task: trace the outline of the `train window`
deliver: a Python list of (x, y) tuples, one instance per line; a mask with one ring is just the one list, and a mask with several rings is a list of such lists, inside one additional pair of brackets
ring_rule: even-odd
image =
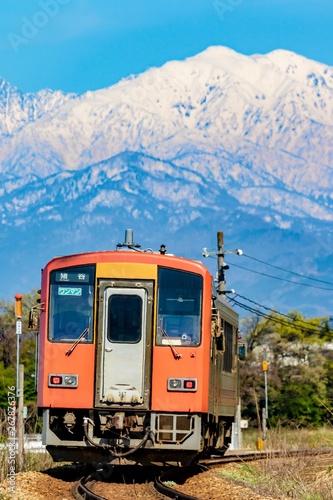
[(109, 297), (108, 308), (108, 340), (112, 342), (131, 343), (136, 343), (141, 340), (142, 316), (142, 299), (139, 295), (117, 294), (113, 294)]
[(201, 338), (200, 332), (201, 328), (201, 312), (203, 281), (200, 275), (168, 268), (160, 267), (158, 274), (158, 325), (156, 345), (169, 345), (171, 340), (174, 345), (199, 345)]
[(86, 334), (83, 335), (82, 342), (92, 341), (93, 310), (94, 298), (94, 266), (81, 266), (52, 271), (50, 277), (49, 339), (53, 341), (67, 342), (74, 341), (86, 330)]
[(225, 347), (223, 359), (223, 371), (228, 372), (232, 372), (233, 367), (234, 351), (234, 330), (232, 325), (226, 321), (224, 321), (224, 327)]

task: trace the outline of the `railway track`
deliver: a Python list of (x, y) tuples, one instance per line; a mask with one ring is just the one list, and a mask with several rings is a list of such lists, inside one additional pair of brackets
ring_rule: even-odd
[(325, 448), (321, 449), (315, 448), (317, 449), (303, 449), (284, 451), (280, 451), (252, 452), (242, 452), (238, 454), (229, 455), (225, 455), (220, 457), (217, 456), (212, 458), (200, 460), (199, 465), (209, 466), (218, 465), (225, 463), (233, 463), (250, 461), (273, 458), (279, 458), (284, 457), (286, 458), (298, 456), (309, 456), (325, 454), (332, 454), (333, 450), (332, 448)]
[(77, 500), (107, 500), (106, 498), (101, 496), (94, 493), (92, 488), (95, 481), (89, 474), (88, 476), (84, 476), (78, 481), (74, 485), (72, 489), (72, 493), (73, 497)]
[[(214, 457), (200, 461), (198, 464), (188, 467), (171, 468), (165, 471), (159, 471), (153, 479), (147, 497), (153, 500), (157, 499), (170, 498), (181, 500), (200, 500), (199, 498), (180, 491), (175, 489), (192, 477), (209, 470), (215, 466), (228, 463), (243, 462), (274, 458), (286, 458), (298, 456), (306, 456), (326, 454), (332, 454), (332, 449), (305, 449), (301, 450), (285, 451), (254, 452), (237, 454), (218, 457)], [(72, 490), (73, 497), (77, 500), (108, 500), (115, 497), (113, 492), (107, 498), (96, 493), (94, 488), (98, 482), (103, 481), (103, 472), (100, 476), (97, 472), (86, 475), (76, 482)], [(113, 480), (111, 472), (108, 479), (111, 480), (112, 487), (116, 489), (117, 487)], [(143, 468), (137, 468), (141, 472)], [(119, 478), (115, 481), (119, 483)], [(129, 488), (134, 485), (129, 484)], [(104, 471), (104, 477), (106, 476)]]
[[(197, 466), (178, 468), (172, 468), (165, 471), (158, 475), (154, 478), (154, 484), (156, 496), (150, 498), (173, 498), (179, 500), (198, 500), (196, 497), (180, 492), (168, 484), (177, 481), (181, 478), (183, 482), (190, 477), (197, 474), (199, 472), (206, 470), (206, 467), (197, 465)], [(72, 492), (73, 497), (77, 500), (109, 500), (106, 498), (98, 494), (94, 491), (94, 485), (96, 485), (96, 480), (93, 473), (84, 476), (73, 485)], [(153, 495), (153, 491), (150, 493)]]
[(181, 478), (182, 481), (184, 481), (188, 478), (200, 472), (207, 470), (207, 467), (200, 465), (193, 465), (195, 466), (180, 468), (173, 468), (163, 473), (155, 479), (155, 488), (161, 493), (168, 497), (177, 499), (178, 500), (199, 500), (198, 498), (178, 491), (165, 483), (172, 482), (176, 479)]

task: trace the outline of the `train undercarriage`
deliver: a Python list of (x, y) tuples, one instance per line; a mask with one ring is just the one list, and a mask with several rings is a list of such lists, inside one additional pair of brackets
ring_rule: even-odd
[(164, 465), (190, 465), (199, 457), (212, 453), (222, 454), (227, 448), (230, 438), (232, 419), (220, 418), (216, 420), (207, 414), (163, 413), (145, 411), (99, 410), (82, 410), (54, 409), (43, 409), (43, 440), (47, 445), (47, 449), (55, 462), (68, 461), (82, 463), (96, 463), (105, 462), (113, 464)]

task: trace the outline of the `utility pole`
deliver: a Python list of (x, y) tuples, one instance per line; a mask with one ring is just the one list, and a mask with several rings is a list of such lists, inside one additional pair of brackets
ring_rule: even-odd
[(24, 394), (24, 366), (20, 364), (20, 337), (22, 333), (22, 324), (21, 320), (22, 316), (22, 296), (19, 294), (15, 294), (15, 315), (17, 319), (16, 322), (17, 353), (16, 358), (16, 397), (18, 398), (17, 415), (17, 428), (18, 450), (17, 458), (18, 470), (22, 470), (23, 461), (24, 445), (24, 437), (23, 416)]
[(217, 234), (217, 246), (218, 248), (217, 253), (218, 275), (218, 290), (219, 294), (224, 292), (226, 288), (226, 284), (224, 270), (224, 253), (223, 255), (224, 247), (224, 236), (222, 231), (218, 231)]
[(205, 257), (216, 255), (217, 257), (218, 272), (217, 273), (217, 294), (236, 293), (233, 289), (228, 291), (226, 289), (225, 270), (229, 269), (229, 267), (224, 261), (224, 254), (234, 254), (241, 255), (244, 253), (240, 249), (228, 251), (224, 249), (224, 237), (222, 231), (217, 231), (217, 251), (209, 251), (204, 247), (202, 255)]
[(22, 333), (22, 324), (21, 320), (22, 316), (22, 297), (20, 294), (16, 294), (15, 297), (15, 305), (16, 327), (16, 396), (19, 397), (19, 372), (20, 352), (20, 336)]
[(18, 461), (17, 459), (18, 469), (21, 471), (23, 467), (24, 455), (24, 423), (23, 419), (24, 403), (24, 365), (20, 363), (19, 368), (19, 377), (20, 391), (18, 400), (17, 419), (17, 428), (18, 450)]
[(263, 356), (262, 367), (264, 374), (265, 395), (265, 407), (263, 410), (263, 431), (264, 439), (266, 439), (267, 424), (268, 414), (268, 394), (267, 373), (268, 368), (267, 355), (267, 347), (263, 345)]

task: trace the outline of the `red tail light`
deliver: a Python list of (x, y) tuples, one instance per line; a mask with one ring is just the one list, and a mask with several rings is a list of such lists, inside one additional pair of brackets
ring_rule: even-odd
[(195, 378), (191, 379), (179, 378), (169, 378), (167, 388), (168, 386), (168, 391), (190, 392), (195, 392), (197, 389), (197, 379)]
[(53, 375), (54, 376), (50, 376), (49, 381), (51, 385), (62, 385), (62, 382), (63, 380), (61, 376)]

